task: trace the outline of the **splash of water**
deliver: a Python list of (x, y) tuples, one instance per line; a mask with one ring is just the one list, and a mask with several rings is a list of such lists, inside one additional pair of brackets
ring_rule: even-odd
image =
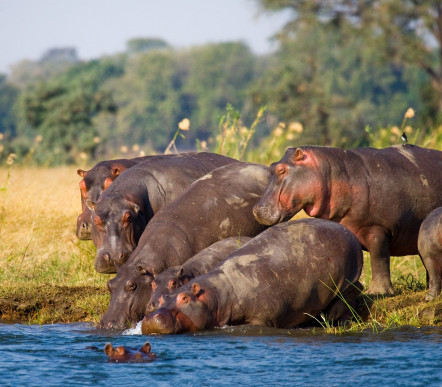
[(128, 330), (123, 331), (122, 335), (130, 336), (133, 335), (140, 335), (142, 334), (141, 329), (141, 321), (139, 321), (135, 327), (127, 329)]

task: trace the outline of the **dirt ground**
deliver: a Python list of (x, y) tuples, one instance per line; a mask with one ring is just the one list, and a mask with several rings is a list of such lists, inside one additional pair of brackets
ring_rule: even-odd
[(33, 323), (39, 323), (43, 324), (50, 323), (93, 322), (97, 322), (102, 314), (106, 311), (109, 302), (88, 302), (88, 300), (94, 300), (101, 299), (104, 294), (107, 299), (107, 289), (98, 287), (75, 287), (53, 286), (46, 285), (39, 288), (32, 294), (28, 292), (18, 290), (17, 292), (4, 295), (0, 295), (0, 321)]

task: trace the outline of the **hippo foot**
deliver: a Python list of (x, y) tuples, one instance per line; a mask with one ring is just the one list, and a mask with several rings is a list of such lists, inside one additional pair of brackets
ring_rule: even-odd
[(428, 293), (427, 293), (425, 297), (425, 301), (431, 301), (441, 296), (441, 292), (439, 291), (440, 292), (435, 291), (431, 291), (431, 288)]
[(390, 285), (381, 285), (371, 284), (369, 288), (366, 293), (370, 295), (379, 296), (390, 296), (394, 295), (394, 291), (392, 286)]

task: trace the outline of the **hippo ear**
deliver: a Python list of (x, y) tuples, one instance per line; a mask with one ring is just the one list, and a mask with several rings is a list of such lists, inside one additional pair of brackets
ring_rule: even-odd
[(111, 172), (112, 176), (115, 178), (123, 171), (126, 169), (126, 168), (121, 165), (115, 165), (115, 163), (112, 167)]
[(113, 352), (113, 348), (111, 344), (109, 343), (108, 342), (105, 346), (104, 351), (105, 352), (107, 356), (111, 356)]
[(87, 207), (92, 211), (95, 211), (96, 204), (97, 203), (90, 200), (87, 200), (86, 203)]
[(193, 283), (191, 288), (192, 292), (195, 295), (193, 296), (198, 296), (200, 294), (201, 290), (200, 285), (197, 283)]
[(177, 278), (180, 279), (183, 277), (184, 271), (183, 267), (180, 267), (180, 268), (177, 274)]
[(130, 211), (131, 209), (137, 215), (140, 209), (140, 208), (137, 204), (126, 199), (125, 200), (126, 205), (129, 207)]
[(146, 353), (144, 354), (149, 354), (151, 350), (151, 344), (148, 342), (146, 342), (140, 349), (139, 351), (142, 352)]
[(84, 178), (87, 174), (89, 172), (81, 169), (77, 169), (77, 173), (80, 177)]
[(303, 150), (299, 148), (298, 147), (295, 151), (293, 158), (293, 159), (295, 162), (300, 161), (306, 158), (305, 157)]

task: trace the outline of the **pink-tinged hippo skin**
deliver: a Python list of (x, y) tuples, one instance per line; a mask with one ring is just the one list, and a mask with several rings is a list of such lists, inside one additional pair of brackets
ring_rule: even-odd
[(95, 269), (100, 273), (116, 273), (118, 267), (125, 263), (136, 246), (140, 237), (151, 218), (164, 206), (177, 198), (195, 181), (209, 172), (219, 167), (233, 163), (240, 163), (237, 160), (217, 154), (205, 152), (191, 152), (179, 154), (157, 156), (138, 164), (122, 172), (112, 185), (103, 192), (96, 203), (89, 201), (88, 205), (93, 212), (93, 219), (91, 233), (92, 239), (97, 249), (95, 261)]
[(143, 346), (138, 349), (130, 348), (122, 346), (114, 347), (109, 343), (105, 345), (104, 352), (108, 356), (108, 362), (125, 363), (143, 363), (156, 361), (157, 357), (155, 353), (151, 352), (151, 344), (147, 341)]
[(204, 249), (191, 258), (182, 265), (169, 268), (154, 276), (152, 283), (152, 291), (150, 300), (147, 307), (147, 312), (151, 312), (163, 304), (163, 297), (192, 279), (208, 272), (225, 259), (230, 254), (253, 238), (247, 237), (232, 237), (217, 242)]
[(403, 145), (383, 149), (363, 148), (344, 150), (339, 148), (306, 146), (288, 149), (281, 160), (271, 165), (272, 175), (267, 188), (254, 209), (256, 220), (269, 226), (287, 220), (303, 209), (310, 216), (339, 222), (354, 233), (362, 245), (371, 255), (372, 280), (368, 292), (372, 294), (392, 294), (393, 290), (390, 278), (390, 255), (397, 256), (418, 254), (417, 242), (419, 227), (427, 215), (434, 209), (442, 205), (442, 152), (410, 145)]
[(362, 287), (358, 281), (361, 273), (363, 260), (361, 247), (356, 237), (348, 229), (334, 222), (318, 219), (303, 219), (276, 225), (268, 229), (231, 254), (226, 260), (211, 271), (190, 281), (167, 296), (163, 305), (154, 312), (146, 315), (142, 321), (142, 334), (170, 334), (203, 330), (229, 325), (248, 324), (280, 328), (292, 328), (304, 323), (322, 311), (332, 320), (336, 321), (346, 317), (347, 306), (337, 297), (335, 291), (338, 290), (352, 307)]
[(76, 235), (81, 240), (87, 240), (91, 239), (91, 230), (92, 214), (91, 210), (87, 207), (86, 202), (90, 201), (94, 202), (97, 201), (102, 192), (109, 187), (112, 183), (119, 175), (123, 171), (133, 166), (154, 156), (147, 156), (131, 159), (120, 159), (101, 161), (89, 170), (78, 169), (77, 173), (82, 179), (79, 183), (81, 198), (82, 213), (77, 217), (77, 226)]
[(196, 181), (178, 199), (161, 209), (148, 224), (141, 237), (138, 245), (126, 263), (119, 268), (116, 277), (107, 282), (111, 297), (109, 308), (103, 316), (98, 326), (107, 329), (124, 329), (140, 321), (144, 317), (151, 294), (153, 277), (170, 267), (181, 265), (202, 250), (216, 242), (231, 237), (253, 237), (267, 228), (256, 221), (251, 210), (266, 187), (270, 173), (268, 167), (256, 164), (238, 162), (215, 170)]
[(442, 281), (442, 207), (439, 207), (430, 213), (421, 224), (418, 239), (418, 249), (424, 264), (427, 270), (429, 281), (429, 287), (428, 294), (426, 298), (429, 301), (441, 295)]

